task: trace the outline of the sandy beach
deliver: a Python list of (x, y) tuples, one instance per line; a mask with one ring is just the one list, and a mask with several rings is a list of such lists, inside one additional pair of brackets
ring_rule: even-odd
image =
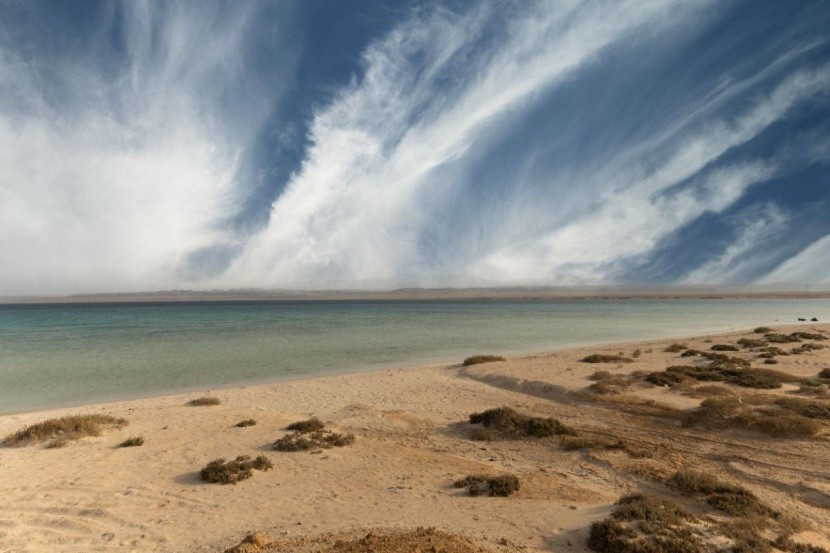
[[(636, 492), (673, 501), (696, 517), (691, 527), (709, 548), (733, 546), (737, 518), (713, 507), (704, 495), (683, 493), (666, 482), (679, 470), (693, 468), (743, 488), (776, 513), (759, 533), (773, 552), (793, 543), (830, 548), (830, 421), (812, 416), (811, 435), (793, 435), (763, 422), (789, 408), (780, 398), (795, 398), (826, 407), (830, 381), (816, 376), (830, 365), (830, 341), (804, 337), (781, 343), (749, 329), (741, 332), (569, 349), (465, 366), (457, 362), (93, 405), (0, 416), (0, 437), (48, 419), (80, 414), (103, 414), (128, 420), (127, 425), (51, 448), (48, 441), (18, 447), (0, 446), (0, 551), (225, 551), (253, 532), (261, 533), (238, 551), (409, 551), (382, 536), (404, 532), (412, 551), (585, 552), (591, 523), (608, 517), (619, 497)], [(718, 360), (700, 354), (683, 356), (688, 349), (710, 354), (715, 344), (735, 347), (718, 353), (785, 374), (779, 387), (755, 388), (719, 380), (707, 381), (686, 377), (671, 387), (649, 383), (644, 377), (673, 365), (702, 367)], [(533, 417), (552, 417), (577, 433), (542, 437), (493, 434), (487, 441), (471, 439), (470, 414), (504, 406)], [(353, 445), (289, 452), (271, 449), (288, 424), (316, 416), (332, 431), (356, 436)], [(274, 466), (234, 485), (203, 482), (199, 471), (216, 458), (232, 459), (240, 455), (265, 456)], [(708, 424), (690, 417), (706, 398), (733, 398), (762, 422)], [(522, 487), (510, 497), (473, 497), (452, 483), (472, 474), (516, 475)], [(772, 336), (804, 332), (830, 336), (830, 324), (775, 326)], [(187, 402), (203, 396), (219, 398), (219, 405), (191, 406)], [(596, 363), (580, 361), (592, 353), (624, 358)], [(141, 447), (118, 447), (125, 439), (144, 437)], [(765, 346), (736, 345), (742, 339), (767, 341)], [(765, 355), (770, 346), (789, 354)], [(256, 425), (236, 427), (249, 418)]]

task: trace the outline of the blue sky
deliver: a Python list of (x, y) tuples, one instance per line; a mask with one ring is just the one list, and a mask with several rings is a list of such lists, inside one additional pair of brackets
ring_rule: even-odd
[(245, 2), (0, 2), (0, 294), (38, 294), (198, 288), (370, 288), (516, 285), (830, 283), (830, 5), (826, 2), (638, 0), (590, 1), (391, 2), (386, 0)]

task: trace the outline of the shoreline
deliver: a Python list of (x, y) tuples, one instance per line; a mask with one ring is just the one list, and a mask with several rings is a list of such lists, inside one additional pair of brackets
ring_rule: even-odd
[[(430, 360), (394, 362), (377, 367), (363, 366), (351, 369), (326, 371), (321, 373), (298, 375), (287, 375), (283, 377), (269, 377), (248, 381), (241, 381), (203, 386), (199, 385), (190, 386), (134, 396), (110, 397), (74, 403), (8, 411), (0, 411), (0, 419), (5, 416), (102, 406), (121, 403), (201, 393), (206, 393), (265, 386), (274, 386), (284, 383), (323, 380), (344, 376), (373, 374), (399, 370), (415, 370), (442, 367), (452, 367), (461, 366), (462, 359), (448, 357), (434, 360)], [(510, 359), (518, 359), (530, 356), (546, 356), (561, 352), (591, 348), (610, 349), (663, 341), (679, 341), (693, 339), (703, 339), (733, 333), (750, 332), (751, 328), (741, 327), (732, 329), (711, 330), (703, 332), (668, 336), (654, 336), (613, 342), (601, 341), (589, 341), (549, 348), (532, 346), (502, 350), (487, 353), (506, 356)], [(794, 328), (804, 325), (817, 325), (822, 323), (808, 321), (784, 326)], [(783, 326), (775, 322), (766, 324)]]
[[(186, 405), (205, 390), (0, 415), (0, 437), (47, 418), (76, 414), (100, 414), (126, 418), (130, 424), (51, 450), (40, 444), (23, 447), (0, 446), (4, 469), (0, 474), (0, 541), (12, 550), (159, 551), (224, 551), (256, 529), (271, 538), (275, 546), (250, 551), (337, 552), (336, 542), (375, 533), (428, 527), (469, 541), (486, 553), (589, 552), (585, 544), (590, 524), (608, 515), (619, 496), (634, 492), (664, 496), (703, 516), (720, 517), (702, 502), (678, 494), (662, 483), (677, 470), (690, 466), (749, 488), (761, 501), (803, 521), (793, 540), (830, 548), (830, 488), (825, 461), (830, 452), (830, 426), (814, 440), (774, 438), (754, 432), (682, 427), (681, 416), (700, 405), (702, 396), (644, 383), (640, 375), (692, 360), (663, 350), (676, 341), (700, 350), (760, 336), (745, 328), (707, 333), (587, 345), (509, 356), (505, 361), (461, 367), (461, 360), (209, 390), (221, 404), (202, 408)], [(563, 437), (478, 441), (469, 439), (469, 414), (506, 405), (530, 415), (556, 418), (586, 439), (624, 443), (625, 448), (568, 449)], [(334, 431), (356, 435), (353, 445), (314, 452), (274, 452), (270, 446), (288, 424), (314, 415)], [(241, 455), (266, 456), (275, 467), (231, 486), (201, 482), (199, 472), (210, 460)], [(474, 498), (452, 487), (454, 480), (477, 473), (518, 475), (523, 487), (510, 498)], [(769, 367), (803, 380), (830, 366), (830, 347), (787, 356), (771, 367), (747, 349), (728, 354), (750, 358), (754, 367)], [(740, 397), (799, 397), (798, 385), (786, 383), (778, 390), (755, 390), (715, 383)], [(622, 394), (600, 395), (590, 391), (602, 371), (628, 382)], [(830, 337), (829, 323), (772, 325), (777, 332), (820, 332)], [(614, 355), (622, 352), (632, 362), (587, 364), (579, 360), (592, 353)], [(117, 444), (134, 435), (147, 439), (141, 447), (119, 448)], [(234, 424), (249, 418), (258, 424), (239, 429)]]

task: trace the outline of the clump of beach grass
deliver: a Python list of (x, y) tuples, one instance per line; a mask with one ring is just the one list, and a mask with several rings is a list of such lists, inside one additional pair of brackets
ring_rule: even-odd
[(221, 402), (220, 398), (208, 396), (198, 398), (188, 401), (187, 405), (192, 406), (212, 406), (219, 405)]
[(673, 353), (677, 353), (689, 349), (686, 344), (678, 343), (673, 343), (664, 349), (665, 352)]
[(53, 440), (54, 447), (61, 447), (71, 441), (90, 436), (100, 436), (106, 428), (122, 428), (128, 424), (127, 419), (100, 414), (89, 414), (87, 415), (72, 415), (50, 419), (34, 424), (6, 437), (3, 442), (6, 446), (15, 447), (26, 446), (31, 444)]
[(316, 418), (295, 422), (285, 428), (292, 431), (274, 442), (272, 449), (284, 452), (288, 452), (329, 449), (335, 447), (342, 447), (353, 444), (356, 437), (352, 434), (343, 434), (326, 430), (323, 422)]
[(618, 439), (614, 440), (598, 437), (566, 436), (562, 440), (562, 449), (566, 451), (593, 450), (595, 449), (615, 451), (620, 450), (626, 450), (627, 446), (624, 441)]
[(810, 342), (809, 343), (805, 343), (800, 346), (791, 349), (789, 354), (794, 354), (796, 355), (818, 350), (825, 349), (827, 346)]
[(762, 397), (718, 397), (704, 400), (699, 407), (685, 416), (682, 421), (684, 426), (689, 427), (699, 426), (712, 429), (737, 429), (757, 431), (774, 437), (787, 438), (813, 438), (824, 428), (820, 423), (797, 412), (786, 408), (776, 407), (775, 401)]
[(235, 484), (240, 481), (250, 478), (253, 470), (267, 471), (273, 467), (273, 463), (266, 457), (261, 455), (252, 460), (250, 456), (242, 455), (229, 462), (222, 458), (212, 461), (199, 472), (202, 480), (210, 483)]
[(471, 424), (480, 424), (486, 428), (503, 436), (515, 438), (530, 437), (542, 438), (557, 435), (576, 435), (575, 431), (554, 418), (535, 417), (522, 414), (509, 407), (501, 407), (470, 415), (469, 420)]
[(463, 360), (463, 365), (468, 366), (485, 363), (504, 361), (506, 360), (504, 357), (495, 355), (476, 355), (468, 357)]
[(656, 497), (639, 494), (631, 494), (618, 499), (617, 506), (607, 518), (591, 524), (587, 544), (591, 550), (602, 553), (703, 553), (707, 550), (701, 538), (690, 531), (688, 525), (696, 520), (690, 513), (672, 501)]
[(819, 378), (826, 379), (830, 379), (830, 368), (824, 368), (818, 373), (817, 377)]
[(144, 445), (145, 441), (144, 436), (135, 436), (137, 437), (132, 437), (125, 440), (120, 443), (118, 447), (124, 448), (127, 447), (138, 447)]
[(239, 427), (241, 428), (253, 426), (257, 424), (257, 421), (253, 419), (246, 419), (239, 422), (234, 425), (235, 427)]
[(299, 421), (289, 424), (286, 428), (286, 430), (298, 432), (302, 434), (314, 432), (323, 430), (325, 428), (325, 424), (318, 418), (314, 417), (306, 420)]
[(740, 351), (740, 347), (735, 345), (727, 344), (714, 344), (709, 348), (713, 351), (731, 351), (735, 352)]
[(763, 340), (756, 339), (750, 338), (742, 338), (737, 341), (737, 344), (745, 348), (762, 348), (767, 346), (767, 342)]
[(783, 383), (800, 381), (802, 379), (782, 372), (769, 369), (751, 368), (738, 368), (730, 361), (723, 362), (719, 360), (704, 366), (678, 365), (670, 366), (665, 371), (649, 373), (645, 378), (646, 381), (656, 385), (673, 387), (688, 381), (691, 379), (706, 382), (723, 382), (747, 388), (764, 389), (771, 389), (780, 388)]
[(765, 334), (774, 332), (774, 329), (769, 327), (763, 326), (759, 326), (761, 327), (756, 327), (753, 331), (754, 333), (761, 334)]
[(453, 485), (454, 488), (467, 488), (470, 495), (474, 496), (507, 497), (520, 490), (520, 483), (518, 477), (511, 475), (492, 476), (480, 474), (481, 475), (470, 475), (462, 479), (456, 481)]
[(620, 354), (615, 355), (611, 354), (591, 354), (581, 359), (582, 362), (589, 363), (629, 363), (633, 362), (633, 359), (624, 356)]

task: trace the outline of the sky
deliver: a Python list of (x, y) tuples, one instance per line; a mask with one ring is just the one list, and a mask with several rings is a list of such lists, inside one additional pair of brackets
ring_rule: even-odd
[(519, 0), (449, 1), (337, 0), (108, 2), (0, 0), (0, 295), (56, 294), (191, 289), (289, 288), (306, 289), (552, 285), (830, 284), (830, 3), (822, 1), (732, 0)]

